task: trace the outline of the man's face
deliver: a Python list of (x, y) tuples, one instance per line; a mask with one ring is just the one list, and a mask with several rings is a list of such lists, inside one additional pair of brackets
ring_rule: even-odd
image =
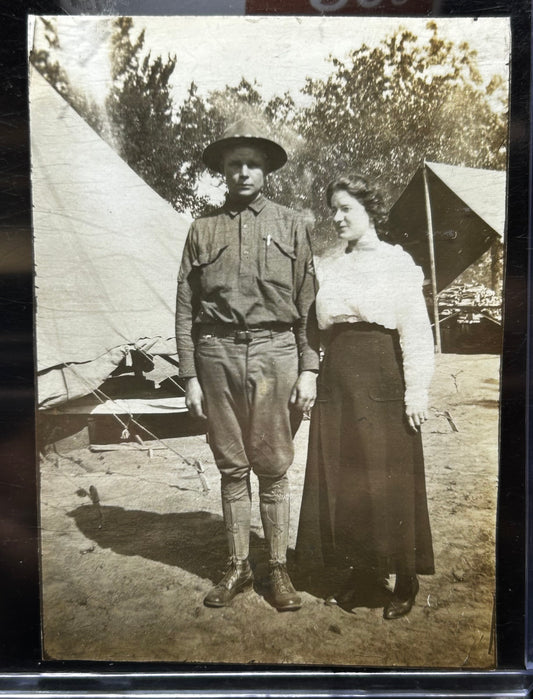
[(254, 147), (239, 146), (230, 150), (225, 154), (223, 163), (226, 182), (230, 198), (251, 201), (257, 196), (264, 186), (266, 159), (262, 151)]

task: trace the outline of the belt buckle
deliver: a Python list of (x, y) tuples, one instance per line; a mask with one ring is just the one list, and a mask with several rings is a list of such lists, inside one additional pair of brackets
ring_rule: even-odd
[(235, 331), (235, 335), (234, 336), (235, 342), (244, 343), (248, 343), (252, 341), (252, 332), (248, 330), (238, 330), (240, 331)]

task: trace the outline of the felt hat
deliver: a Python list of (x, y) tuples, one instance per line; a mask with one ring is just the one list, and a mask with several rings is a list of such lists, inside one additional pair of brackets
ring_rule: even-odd
[(287, 152), (277, 143), (264, 136), (264, 131), (259, 124), (250, 119), (243, 118), (225, 128), (222, 138), (215, 141), (206, 147), (202, 155), (202, 159), (205, 165), (219, 173), (223, 173), (223, 156), (228, 149), (236, 146), (253, 147), (260, 149), (267, 157), (267, 173), (274, 171), (282, 167), (287, 162)]

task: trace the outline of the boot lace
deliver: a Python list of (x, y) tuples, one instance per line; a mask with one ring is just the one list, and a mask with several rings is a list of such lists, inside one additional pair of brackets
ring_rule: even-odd
[(272, 566), (272, 582), (275, 587), (281, 592), (286, 593), (293, 593), (294, 589), (285, 566), (281, 564)]
[(223, 576), (217, 586), (230, 587), (239, 576), (246, 572), (246, 565), (247, 561), (241, 561), (233, 558), (229, 558), (226, 563), (223, 573)]

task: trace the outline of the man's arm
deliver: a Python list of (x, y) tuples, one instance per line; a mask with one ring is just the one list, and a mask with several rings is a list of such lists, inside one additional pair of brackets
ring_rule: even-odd
[(180, 376), (185, 382), (185, 401), (191, 416), (205, 418), (203, 406), (203, 393), (199, 382), (196, 376), (196, 370), (194, 357), (193, 324), (193, 317), (195, 305), (195, 297), (194, 282), (192, 278), (193, 264), (193, 239), (194, 223), (190, 230), (185, 244), (178, 277), (178, 282), (176, 308), (176, 337), (180, 371)]
[(296, 236), (295, 245), (296, 255), (294, 275), (294, 299), (299, 315), (299, 319), (295, 325), (295, 333), (299, 354), (299, 372), (305, 371), (318, 372), (319, 364), (319, 335), (315, 309), (315, 300), (317, 287), (311, 247), (308, 230), (303, 221), (299, 220), (296, 226)]
[(176, 307), (176, 338), (180, 372), (180, 377), (188, 378), (196, 376), (196, 371), (194, 357), (194, 344), (192, 334), (194, 298), (193, 282), (191, 275), (193, 268), (193, 241), (194, 223), (190, 229), (185, 243), (178, 277)]
[(295, 295), (295, 303), (299, 313), (299, 319), (295, 326), (295, 333), (299, 356), (299, 376), (293, 388), (290, 399), (291, 403), (303, 411), (308, 411), (313, 407), (316, 397), (316, 382), (319, 365), (319, 335), (315, 309), (316, 281), (311, 246), (307, 229), (304, 223), (299, 221), (296, 229)]

